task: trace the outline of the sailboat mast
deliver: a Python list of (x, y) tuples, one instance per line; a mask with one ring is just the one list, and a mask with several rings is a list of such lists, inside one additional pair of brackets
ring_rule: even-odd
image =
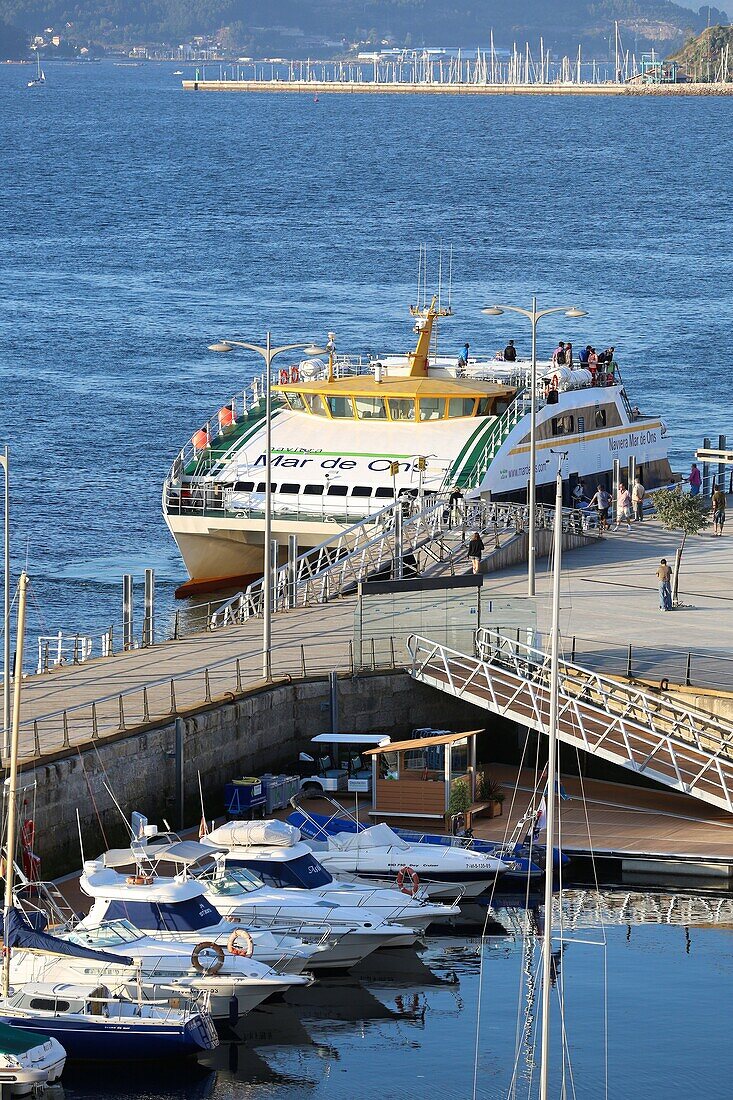
[(552, 946), (553, 865), (554, 861), (555, 831), (558, 688), (559, 666), (559, 613), (562, 546), (562, 484), (561, 459), (558, 465), (556, 482), (554, 541), (554, 555), (549, 704), (548, 751), (548, 770), (546, 804), (546, 839), (544, 917), (544, 931), (542, 953), (542, 1019), (540, 1085), (540, 1100), (548, 1100), (549, 1073), (550, 1009)]
[[(4, 904), (5, 924), (13, 903), (13, 886), (16, 831), (16, 805), (20, 711), (27, 590), (28, 576), (26, 572), (22, 572), (19, 579), (19, 593), (14, 687), (11, 728), (11, 753), (8, 784), (8, 816)], [(7, 997), (9, 993), (10, 977), (10, 950), (6, 947), (3, 956), (3, 996)]]

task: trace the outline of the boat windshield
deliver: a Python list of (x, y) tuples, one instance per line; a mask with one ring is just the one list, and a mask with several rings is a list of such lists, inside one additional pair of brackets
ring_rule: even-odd
[(286, 888), (293, 887), (309, 889), (327, 885), (333, 882), (332, 876), (320, 863), (314, 855), (306, 854), (283, 862), (257, 858), (243, 859), (227, 857), (227, 869), (234, 868), (238, 870), (245, 868), (255, 871), (266, 885), (277, 888)]
[(223, 875), (207, 881), (207, 892), (219, 897), (230, 897), (250, 893), (262, 888), (264, 884), (263, 880), (255, 875), (252, 871), (240, 867), (235, 870), (228, 869)]
[(195, 931), (218, 924), (222, 919), (220, 913), (202, 895), (177, 902), (159, 902), (116, 900), (109, 900), (106, 916), (108, 921), (126, 921), (144, 931), (182, 932)]
[(68, 935), (68, 940), (82, 946), (87, 946), (93, 948), (102, 948), (135, 942), (142, 938), (142, 933), (127, 920), (117, 920), (104, 923), (98, 927), (90, 929), (78, 930)]

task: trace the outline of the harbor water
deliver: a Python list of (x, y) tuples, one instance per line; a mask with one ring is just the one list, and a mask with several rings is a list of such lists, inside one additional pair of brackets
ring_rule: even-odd
[(49, 66), (47, 86), (28, 91), (25, 70), (13, 65), (0, 69), (0, 186), (0, 373), (2, 432), (12, 446), (13, 561), (27, 564), (33, 579), (29, 636), (66, 631), (96, 634), (121, 621), (121, 573), (156, 568), (159, 628), (167, 628), (175, 587), (186, 575), (159, 509), (162, 479), (179, 447), (260, 366), (244, 356), (210, 354), (205, 345), (223, 334), (258, 339), (270, 326), (276, 340), (319, 339), (334, 328), (341, 351), (406, 349), (413, 340), (406, 306), (415, 299), (418, 247), (427, 243), (437, 278), (437, 245), (453, 246), (453, 304), (456, 316), (442, 328), (441, 348), (452, 351), (468, 339), (476, 351), (494, 352), (513, 336), (521, 352), (530, 351), (527, 325), (482, 317), (479, 308), (497, 299), (526, 305), (535, 291), (541, 305), (580, 304), (590, 317), (541, 330), (540, 349), (549, 353), (558, 335), (582, 344), (615, 345), (633, 403), (663, 416), (669, 427), (673, 465), (684, 471), (703, 436), (725, 432), (733, 386), (727, 363), (733, 304), (725, 289), (733, 273), (728, 168), (733, 150), (727, 101), (399, 97), (208, 96), (183, 93), (173, 65), (126, 67), (103, 64)]
[[(353, 975), (325, 980), (296, 997), (254, 1011), (222, 1039), (220, 1048), (199, 1067), (125, 1073), (125, 1083), (111, 1082), (100, 1091), (99, 1070), (66, 1070), (63, 1094), (70, 1100), (177, 1100), (266, 1098), (270, 1100), (350, 1100), (377, 1096), (385, 1100), (435, 1100), (439, 1097), (488, 1100), (536, 1095), (539, 1059), (539, 980), (534, 990), (526, 977), (537, 965), (537, 950), (528, 966), (534, 939), (496, 935), (484, 940), (482, 962), (480, 939), (430, 937), (422, 954), (383, 951), (363, 962)], [(566, 932), (559, 975), (564, 983), (567, 1039), (575, 1091), (567, 1094), (598, 1100), (644, 1096), (646, 1100), (663, 1100), (672, 1094), (705, 1096), (705, 1100), (723, 1100), (730, 1095), (729, 1071), (721, 1053), (733, 1004), (733, 942), (730, 928), (637, 923), (631, 917), (629, 925), (578, 927)], [(553, 1095), (560, 1095), (560, 1064), (553, 1066)], [(477, 1038), (476, 1010), (480, 999), (481, 1013)], [(560, 1034), (556, 1005), (554, 1026)]]

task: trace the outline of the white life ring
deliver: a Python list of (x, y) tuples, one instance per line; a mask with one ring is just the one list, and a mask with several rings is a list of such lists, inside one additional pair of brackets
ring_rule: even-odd
[[(398, 872), (396, 881), (399, 889), (404, 893), (412, 897), (416, 896), (419, 886), (419, 877), (416, 871), (410, 866), (404, 866)], [(409, 885), (406, 881), (409, 880)]]
[[(233, 930), (227, 942), (227, 950), (234, 956), (249, 958), (253, 955), (254, 947), (254, 942), (252, 937), (246, 929), (242, 928)], [(244, 942), (244, 946), (239, 946), (240, 937)]]

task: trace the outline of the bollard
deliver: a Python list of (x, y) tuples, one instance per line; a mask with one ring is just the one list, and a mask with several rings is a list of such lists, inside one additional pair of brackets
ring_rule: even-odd
[(146, 648), (154, 645), (154, 597), (155, 577), (153, 568), (146, 568), (144, 575), (144, 612), (142, 645)]
[(123, 574), (123, 650), (126, 651), (133, 648), (133, 578), (131, 574)]

